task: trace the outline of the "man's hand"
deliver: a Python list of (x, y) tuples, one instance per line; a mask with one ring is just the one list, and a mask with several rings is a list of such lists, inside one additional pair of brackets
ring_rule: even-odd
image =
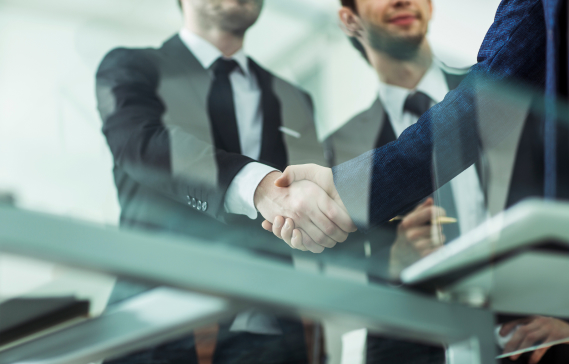
[(399, 277), (401, 271), (420, 259), (436, 251), (444, 244), (445, 238), (441, 230), (440, 225), (430, 224), (435, 217), (446, 216), (445, 212), (442, 208), (435, 206), (432, 198), (428, 198), (405, 217), (399, 225), (397, 231), (397, 238), (391, 249), (390, 258), (390, 273), (393, 278)]
[[(507, 336), (512, 330), (516, 329), (515, 333), (506, 345), (504, 349), (504, 353), (511, 352), (530, 347), (538, 344), (551, 342), (569, 338), (569, 324), (561, 320), (547, 317), (537, 316), (516, 320), (503, 325), (500, 331), (500, 336)], [(534, 351), (529, 361), (529, 364), (537, 364), (549, 349), (549, 347)], [(521, 354), (510, 356), (510, 360), (517, 360)]]
[[(275, 181), (275, 185), (282, 188), (292, 186), (297, 183), (310, 181), (316, 184), (340, 207), (342, 212), (341, 216), (347, 215), (347, 211), (334, 185), (332, 170), (315, 164), (308, 164), (304, 165), (289, 166), (280, 177)], [(268, 231), (272, 231), (278, 238), (282, 239), (290, 246), (297, 249), (303, 250), (317, 243), (310, 234), (297, 224), (293, 219), (286, 217), (282, 216), (276, 216), (272, 223), (269, 221), (263, 221), (263, 227)], [(348, 214), (349, 224), (344, 232), (348, 233), (356, 231), (357, 229), (351, 220)], [(346, 240), (344, 239), (337, 242), (342, 242)]]
[[(344, 208), (332, 199), (321, 187), (307, 180), (300, 180), (292, 185), (293, 180), (289, 184), (281, 183), (281, 187), (276, 187), (276, 181), (282, 175), (278, 172), (273, 172), (266, 176), (256, 189), (254, 198), (255, 206), (266, 220), (274, 222), (277, 217), (287, 217), (307, 238), (303, 240), (296, 239), (293, 243), (292, 239), (286, 242), (293, 248), (319, 253), (325, 249), (334, 247), (336, 243), (345, 241), (349, 233), (356, 229)], [(291, 180), (287, 177), (286, 181)]]
[(316, 164), (306, 164), (304, 165), (296, 165), (287, 167), (282, 175), (275, 181), (275, 185), (279, 187), (287, 187), (298, 181), (307, 180), (313, 182), (319, 186), (340, 206), (346, 211), (345, 207), (336, 189), (334, 183), (332, 170), (329, 168), (323, 167)]

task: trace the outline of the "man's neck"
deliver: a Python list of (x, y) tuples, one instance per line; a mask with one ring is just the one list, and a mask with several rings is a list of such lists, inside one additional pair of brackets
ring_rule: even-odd
[(190, 21), (186, 21), (185, 26), (186, 28), (209, 42), (221, 51), (222, 54), (226, 57), (230, 57), (240, 50), (243, 46), (244, 34), (236, 34), (212, 27), (201, 27)]
[(395, 58), (386, 53), (375, 50), (370, 47), (366, 47), (366, 49), (370, 62), (376, 71), (381, 81), (387, 84), (401, 87), (409, 89), (415, 89), (418, 85), (423, 77), (431, 66), (433, 59), (429, 44), (425, 39), (415, 57), (405, 60)]

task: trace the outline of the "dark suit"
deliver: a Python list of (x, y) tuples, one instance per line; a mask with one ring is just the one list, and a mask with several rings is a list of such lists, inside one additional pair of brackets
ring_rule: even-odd
[[(494, 94), (495, 82), (509, 86), (522, 87), (551, 97), (545, 102), (546, 117), (544, 124), (543, 112), (531, 112), (524, 124), (516, 141), (515, 163), (502, 207), (507, 207), (528, 196), (545, 196), (568, 199), (569, 174), (567, 161), (569, 140), (566, 128), (556, 124), (556, 105), (552, 103), (556, 96), (567, 96), (567, 11), (566, 2), (558, 0), (503, 0), (498, 9), (495, 21), (486, 36), (479, 53), (478, 61), (465, 81), (443, 101), (424, 114), (416, 124), (406, 130), (396, 142), (368, 152), (333, 169), (335, 184), (341, 197), (357, 225), (364, 229), (378, 225), (411, 207), (478, 160), (481, 140), (478, 111), (494, 109), (496, 100), (486, 96)], [(485, 126), (484, 134), (497, 136), (493, 148), (509, 135), (520, 119), (504, 117), (499, 112), (489, 118), (494, 124)], [(561, 363), (567, 360), (567, 346), (557, 346), (544, 357), (544, 363)], [(446, 162), (432, 169), (434, 155)], [(538, 98), (533, 100), (533, 105), (544, 103)]]
[[(366, 153), (350, 161), (334, 167), (334, 182), (342, 199), (356, 224), (363, 229), (383, 223), (399, 213), (410, 209), (436, 189), (449, 181), (478, 160), (480, 140), (478, 118), (478, 111), (486, 109), (496, 100), (480, 98), (480, 93), (491, 92), (497, 82), (512, 87), (516, 81), (542, 91), (545, 83), (546, 35), (543, 6), (540, 0), (505, 0), (500, 6), (496, 18), (481, 47), (477, 63), (459, 87), (448, 94), (444, 100), (432, 108), (402, 134), (397, 141)], [(506, 119), (483, 126), (485, 134), (494, 136), (496, 143), (511, 130), (510, 120)], [(433, 169), (433, 155), (444, 162)]]
[[(97, 72), (97, 98), (105, 135), (114, 159), (114, 176), (121, 208), (121, 227), (141, 228), (202, 238), (211, 242), (245, 246), (257, 250), (270, 243), (272, 251), (281, 247), (282, 258), (290, 260), (290, 248), (262, 231), (259, 220), (253, 221), (244, 216), (231, 215), (225, 212), (224, 201), (228, 187), (238, 172), (253, 160), (241, 154), (229, 153), (215, 145), (213, 134), (224, 136), (225, 130), (221, 125), (211, 125), (206, 101), (213, 79), (177, 35), (166, 41), (160, 49), (115, 49), (104, 58)], [(324, 155), (316, 137), (311, 100), (307, 94), (265, 70), (249, 59), (260, 86), (263, 126), (260, 161), (282, 170), (290, 163), (324, 163)], [(269, 337), (257, 335), (260, 345), (255, 344), (254, 339), (242, 340), (242, 336), (229, 332), (227, 326), (222, 324), (217, 356), (223, 355), (223, 350), (232, 353), (231, 358), (215, 360), (224, 363), (243, 363), (288, 362), (306, 362), (306, 353), (300, 320), (283, 320), (278, 321), (285, 335)], [(152, 362), (175, 363), (177, 352), (187, 360), (195, 360), (193, 341), (189, 338), (166, 346), (172, 350), (157, 348), (150, 352), (140, 354)], [(111, 301), (118, 301), (150, 288), (143, 285), (122, 283), (115, 288)], [(279, 127), (286, 127), (301, 134), (298, 138), (281, 133)]]
[[(526, 106), (515, 115), (508, 110), (509, 115), (517, 119), (510, 121), (517, 129), (511, 133), (511, 139), (496, 147), (485, 150), (481, 144), (478, 151), (482, 157), (477, 161), (476, 166), (488, 205), (495, 209), (494, 213), (508, 208), (526, 198), (544, 196), (544, 179), (545, 168), (543, 128), (540, 101), (528, 99)], [(371, 107), (353, 118), (332, 134), (326, 141), (329, 166), (346, 162), (373, 148), (380, 148), (397, 139), (388, 116), (380, 100), (376, 99)], [(368, 338), (367, 363), (402, 363), (402, 354), (407, 355), (405, 362), (429, 363), (444, 363), (444, 354), (436, 348), (376, 337), (372, 335)], [(378, 274), (383, 278), (388, 276), (389, 245), (396, 239), (396, 224), (385, 224), (369, 231), (365, 234), (357, 233), (352, 234), (346, 244), (335, 247), (335, 254), (357, 254), (357, 251), (363, 252), (363, 241), (369, 241), (372, 246), (372, 273)], [(565, 126), (557, 126), (558, 149), (557, 188), (559, 198), (569, 199), (569, 133)], [(453, 74), (445, 73), (450, 91), (454, 90), (467, 75), (456, 70)], [(508, 322), (514, 318), (499, 315), (498, 322)], [(551, 351), (565, 350), (561, 347)], [(509, 110), (509, 105), (500, 105), (505, 107)], [(515, 106), (521, 108), (521, 103)]]
[[(381, 100), (377, 98), (370, 108), (358, 114), (329, 136), (325, 142), (325, 146), (327, 150), (328, 164), (332, 166), (348, 161), (371, 149), (383, 147), (397, 139), (391, 122)], [(351, 234), (346, 242), (335, 247), (333, 252), (324, 252), (328, 254), (357, 256), (363, 262), (370, 262), (369, 267), (360, 267), (372, 274), (371, 278), (390, 279), (388, 268), (389, 268), (390, 250), (397, 237), (397, 224), (386, 224), (369, 231), (365, 234), (358, 232)], [(367, 356), (366, 360), (367, 364), (380, 363), (390, 364), (407, 363), (425, 364), (430, 363), (436, 364), (444, 363), (444, 349), (435, 347), (411, 343), (380, 337), (370, 334), (367, 341)], [(465, 77), (467, 70), (460, 70), (448, 69), (443, 71), (449, 90), (455, 89)], [(364, 243), (370, 244), (371, 250), (371, 255), (367, 260), (364, 256)]]

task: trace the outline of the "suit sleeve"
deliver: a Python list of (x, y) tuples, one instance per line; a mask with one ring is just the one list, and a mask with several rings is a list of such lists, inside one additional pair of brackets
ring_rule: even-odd
[[(383, 223), (402, 212), (409, 209), (470, 166), (479, 158), (479, 146), (481, 135), (490, 136), (496, 144), (507, 135), (511, 128), (506, 110), (496, 106), (496, 98), (505, 95), (504, 102), (511, 102), (507, 96), (515, 94), (513, 90), (542, 89), (544, 85), (546, 32), (542, 3), (537, 0), (504, 0), (499, 9), (494, 23), (488, 33), (479, 54), (479, 61), (458, 88), (448, 94), (442, 102), (433, 107), (395, 141), (381, 148), (370, 151), (352, 160), (333, 168), (334, 182), (343, 201), (357, 226), (364, 230)], [(485, 122), (477, 116), (483, 112)], [(438, 162), (434, 167), (434, 155)]]
[(227, 153), (175, 126), (169, 126), (164, 123), (165, 106), (157, 92), (161, 76), (156, 62), (148, 50), (115, 49), (104, 58), (97, 72), (96, 79), (96, 88), (99, 112), (103, 121), (103, 131), (113, 156), (115, 168), (119, 168), (138, 183), (185, 205), (189, 196), (194, 196), (207, 203), (205, 214), (223, 221), (225, 212), (223, 206), (224, 197), (227, 189), (236, 174), (252, 160), (239, 154)]

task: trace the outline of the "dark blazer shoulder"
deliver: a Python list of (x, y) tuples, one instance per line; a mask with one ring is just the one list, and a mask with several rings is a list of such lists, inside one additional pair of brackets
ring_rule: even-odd
[(159, 48), (148, 47), (146, 48), (138, 48), (118, 47), (111, 50), (104, 56), (98, 68), (97, 75), (102, 72), (106, 71), (110, 69), (125, 68), (134, 71), (143, 71), (146, 75), (158, 74), (159, 63), (170, 58), (170, 56), (174, 56), (173, 60), (178, 55), (182, 54), (187, 57), (188, 55), (193, 56), (185, 46), (177, 34), (167, 39)]
[(382, 114), (384, 109), (382, 104), (379, 98), (376, 98), (372, 104), (366, 109), (357, 114), (350, 119), (339, 128), (337, 129), (326, 138), (330, 140), (349, 136), (361, 134), (362, 131), (359, 127), (365, 126), (371, 123), (375, 124)]
[(152, 66), (154, 64), (152, 55), (156, 53), (157, 49), (151, 48), (135, 48), (117, 47), (108, 52), (103, 58), (99, 66), (97, 73), (99, 73), (110, 68), (120, 67), (124, 67), (126, 66), (135, 68), (148, 67)]
[(377, 136), (385, 120), (385, 112), (380, 100), (376, 98), (371, 106), (353, 117), (338, 129), (328, 135), (325, 140), (324, 144), (326, 151), (328, 165), (331, 166), (342, 163), (355, 157), (369, 150), (374, 148)]
[(442, 62), (439, 62), (441, 70), (443, 71), (449, 90), (453, 90), (457, 88), (461, 82), (465, 79), (471, 70), (471, 66), (469, 67), (459, 68), (451, 67)]

